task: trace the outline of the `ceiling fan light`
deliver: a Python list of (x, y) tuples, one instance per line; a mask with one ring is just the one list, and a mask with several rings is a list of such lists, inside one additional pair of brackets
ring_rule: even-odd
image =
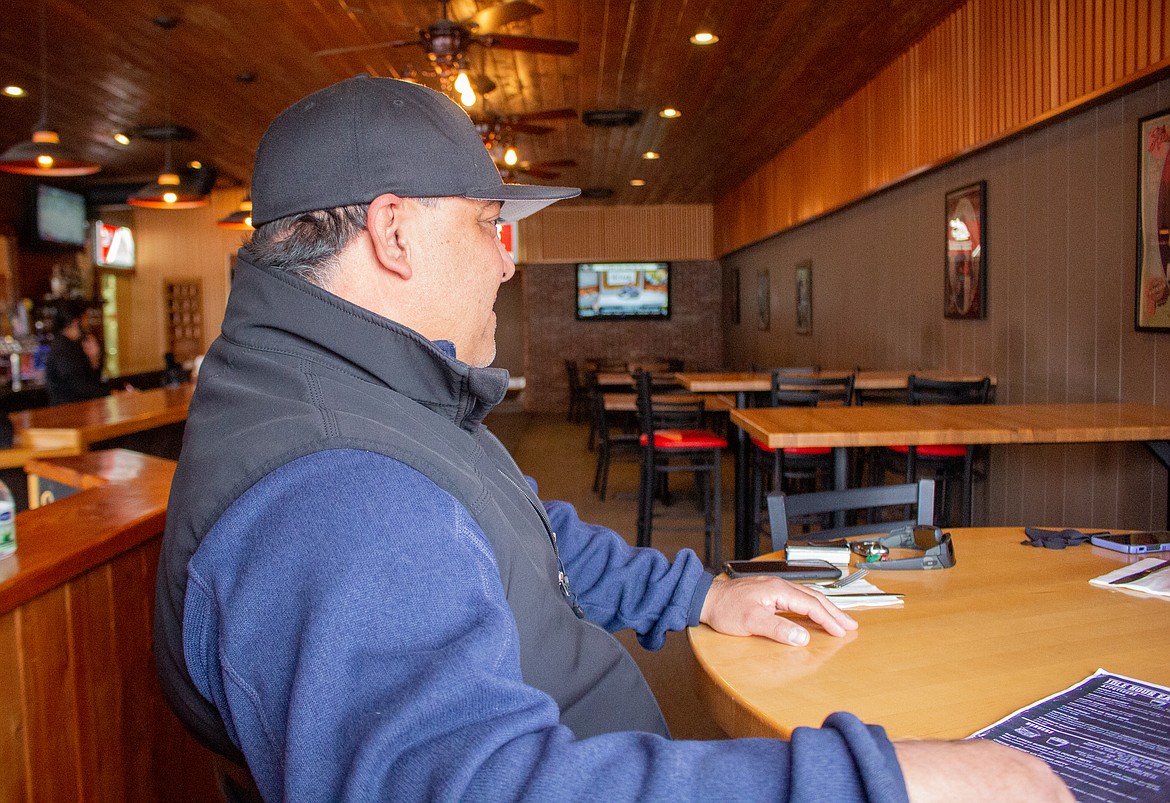
[(21, 175), (46, 176), (82, 176), (97, 173), (101, 168), (98, 163), (85, 160), (61, 144), (57, 133), (47, 129), (41, 129), (34, 132), (31, 139), (13, 146), (0, 155), (0, 170)]

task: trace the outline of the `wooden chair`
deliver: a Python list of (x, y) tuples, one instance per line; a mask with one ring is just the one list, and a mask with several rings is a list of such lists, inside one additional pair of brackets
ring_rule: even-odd
[[(923, 467), (942, 483), (941, 519), (948, 524), (951, 480), (962, 480), (961, 526), (971, 526), (974, 446), (967, 444), (940, 444), (936, 445), (897, 445), (873, 451), (871, 458), (871, 474), (878, 483), (886, 471), (900, 472), (908, 483), (914, 481)], [(937, 404), (954, 404), (965, 405), (986, 404), (991, 401), (991, 381), (988, 377), (972, 381), (929, 380), (912, 375), (908, 377), (907, 400), (910, 405)]]
[(591, 402), (586, 380), (583, 376), (582, 366), (575, 360), (567, 359), (564, 361), (567, 378), (569, 395), (567, 413), (567, 420), (575, 423), (587, 421), (591, 413)]
[(694, 474), (698, 501), (704, 519), (701, 527), (659, 525), (660, 529), (671, 530), (701, 529), (705, 535), (704, 561), (712, 570), (721, 567), (721, 460), (728, 441), (703, 427), (704, 407), (702, 401), (667, 402), (655, 397), (650, 375), (641, 370), (635, 375), (639, 421), (642, 431), (639, 440), (642, 451), (637, 538), (638, 547), (650, 547), (656, 501), (661, 496), (665, 504), (668, 500), (667, 480), (670, 474), (682, 472)]
[[(789, 540), (791, 520), (815, 515), (869, 511), (869, 519), (863, 523), (805, 533), (802, 537), (812, 541), (886, 532), (896, 527), (908, 524), (933, 524), (935, 482), (925, 478), (916, 483), (825, 491), (805, 494), (787, 495), (782, 492), (770, 493), (767, 499), (773, 550), (782, 550)], [(908, 506), (913, 509), (912, 517), (895, 521), (884, 520), (872, 512), (895, 507), (904, 509)]]
[[(832, 448), (826, 447), (790, 447), (776, 450), (760, 440), (752, 439), (754, 461), (752, 468), (749, 532), (757, 532), (765, 491), (765, 478), (770, 478), (768, 489), (772, 491), (792, 491), (794, 483), (800, 483), (810, 490), (815, 490), (818, 476), (831, 476), (833, 464)], [(833, 404), (847, 406), (852, 403), (855, 375), (832, 377), (818, 377), (803, 369), (793, 371), (778, 369), (772, 372), (770, 407), (814, 407), (820, 404)]]

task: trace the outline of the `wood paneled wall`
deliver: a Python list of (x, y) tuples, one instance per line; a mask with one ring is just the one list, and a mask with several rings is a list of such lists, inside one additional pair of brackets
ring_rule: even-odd
[(872, 81), (715, 205), (717, 254), (725, 254), (839, 208), (918, 173), (1004, 139), (1149, 76), (1170, 65), (1170, 3), (1154, 0), (972, 0), (883, 70)]
[(601, 206), (566, 203), (553, 206), (519, 222), (518, 262), (526, 264), (550, 264), (583, 261), (698, 260), (713, 260), (713, 208), (709, 205)]
[(245, 191), (240, 189), (213, 190), (210, 205), (201, 209), (183, 210), (134, 209), (134, 227), (138, 243), (138, 265), (134, 274), (120, 281), (119, 304), (128, 303), (128, 307), (119, 310), (121, 321), (119, 333), (120, 373), (130, 374), (162, 368), (167, 343), (164, 316), (167, 306), (163, 285), (167, 279), (201, 278), (203, 291), (203, 351), (220, 332), (228, 291), (228, 260), (236, 251), (247, 233), (218, 228), (214, 223), (236, 210)]
[[(1170, 406), (1170, 334), (1134, 331), (1138, 119), (1170, 107), (1170, 79), (1164, 79), (967, 158), (725, 258), (723, 271), (740, 273), (743, 323), (725, 327), (725, 353), (729, 365), (809, 365), (897, 369), (935, 368), (996, 374), (1000, 402), (1129, 401)], [(1095, 445), (992, 447), (988, 481), (977, 484), (976, 524), (1165, 528), (1167, 472), (1141, 445)], [(986, 320), (943, 319), (944, 197), (949, 190), (981, 180), (987, 181), (986, 267), (989, 291)], [(813, 333), (795, 334), (795, 267), (806, 259), (813, 261)], [(771, 329), (765, 333), (755, 329), (755, 296), (759, 271), (770, 273)]]

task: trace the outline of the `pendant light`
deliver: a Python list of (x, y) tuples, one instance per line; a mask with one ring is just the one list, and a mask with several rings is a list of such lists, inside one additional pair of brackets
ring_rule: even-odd
[[(172, 148), (173, 134), (167, 134), (165, 141), (165, 157), (164, 166), (156, 181), (141, 188), (127, 199), (130, 205), (142, 208), (169, 209), (189, 209), (207, 206), (210, 201), (201, 189), (183, 181), (172, 166)], [(171, 77), (170, 54), (168, 45), (165, 60), (165, 73), (164, 98), (167, 126), (172, 128), (171, 111)], [(165, 30), (169, 30), (179, 23), (175, 17), (156, 17), (154, 23)]]
[(224, 229), (250, 231), (254, 229), (252, 222), (252, 202), (249, 196), (245, 196), (236, 211), (217, 222), (217, 226)]
[(13, 146), (0, 155), (0, 170), (21, 175), (48, 176), (64, 177), (90, 175), (99, 172), (101, 167), (98, 163), (86, 160), (60, 144), (59, 134), (49, 127), (47, 94), (48, 89), (46, 17), (46, 0), (41, 0), (39, 25), (41, 81), (41, 111), (39, 120), (30, 140)]

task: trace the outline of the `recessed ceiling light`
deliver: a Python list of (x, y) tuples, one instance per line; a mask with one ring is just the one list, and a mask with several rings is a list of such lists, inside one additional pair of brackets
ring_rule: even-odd
[(192, 169), (196, 169), (197, 170), (202, 168), (203, 166), (201, 162), (197, 160), (193, 160), (188, 162), (187, 166)]
[(642, 154), (642, 158), (646, 160), (656, 160), (660, 158), (660, 153), (653, 151), (647, 151)]
[(712, 33), (704, 31), (697, 33), (690, 37), (690, 41), (694, 44), (699, 45), (708, 45), (713, 44), (719, 41), (719, 37)]
[(4, 94), (10, 97), (24, 97), (27, 93), (25, 89), (19, 86), (13, 85), (7, 85), (2, 90)]
[(635, 178), (630, 180), (630, 185), (636, 187), (640, 187), (645, 186), (646, 182), (645, 180), (639, 178)]
[(131, 140), (129, 136), (121, 132), (117, 132), (112, 135), (112, 138), (119, 144), (125, 146), (129, 145)]
[(681, 112), (673, 108), (668, 107), (663, 109), (659, 113), (660, 118), (673, 119), (681, 116)]

